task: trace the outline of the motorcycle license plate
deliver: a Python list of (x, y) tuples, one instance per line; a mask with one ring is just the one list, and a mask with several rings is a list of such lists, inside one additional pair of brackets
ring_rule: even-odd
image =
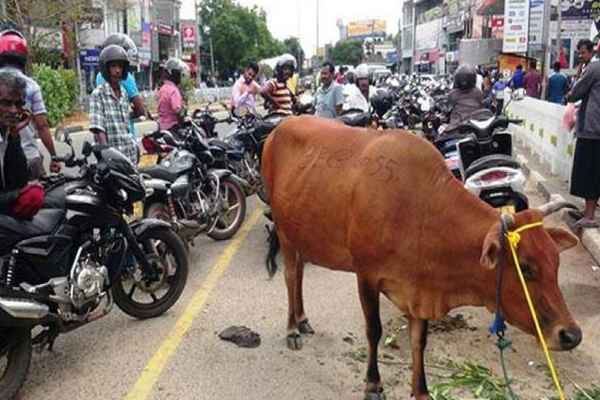
[(146, 167), (156, 165), (158, 158), (158, 154), (142, 154), (140, 155), (139, 166), (142, 167)]
[(500, 211), (503, 213), (505, 213), (514, 214), (516, 210), (514, 205), (506, 205), (508, 206), (504, 206), (500, 207)]

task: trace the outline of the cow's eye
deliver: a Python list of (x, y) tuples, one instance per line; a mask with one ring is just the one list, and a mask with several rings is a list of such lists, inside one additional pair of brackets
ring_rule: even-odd
[(521, 264), (521, 271), (523, 275), (523, 276), (526, 280), (530, 280), (533, 279), (533, 274), (531, 269), (529, 265), (525, 264)]

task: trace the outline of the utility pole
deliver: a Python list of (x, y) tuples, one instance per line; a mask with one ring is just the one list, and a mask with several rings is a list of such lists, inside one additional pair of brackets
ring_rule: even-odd
[(318, 69), (320, 65), (319, 54), (319, 0), (316, 0), (316, 66)]
[(201, 33), (202, 32), (200, 10), (198, 0), (195, 0), (195, 16), (196, 38), (196, 46), (195, 48), (196, 52), (197, 80), (197, 85), (200, 89), (202, 80), (201, 79), (202, 68), (201, 49), (202, 38)]
[(213, 46), (212, 37), (210, 38), (209, 39), (210, 52), (211, 62), (211, 67), (212, 75), (213, 79), (217, 79), (215, 77), (215, 68), (214, 59)]

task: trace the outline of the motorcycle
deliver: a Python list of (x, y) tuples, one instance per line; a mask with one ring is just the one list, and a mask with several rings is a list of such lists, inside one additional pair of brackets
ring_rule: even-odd
[[(31, 220), (15, 219), (6, 215), (0, 215), (0, 356), (6, 359), (0, 379), (0, 398), (7, 399), (15, 396), (25, 380), (31, 360), (32, 347), (51, 349), (57, 337), (106, 316), (115, 304), (125, 313), (141, 320), (158, 316), (172, 307), (184, 290), (188, 273), (188, 258), (182, 242), (168, 224), (160, 220), (144, 219), (129, 226), (123, 215), (133, 213), (133, 203), (146, 197), (146, 189), (135, 167), (116, 149), (104, 146), (93, 146), (87, 142), (83, 145), (83, 157), (76, 158), (73, 151), (70, 156), (53, 158), (69, 167), (79, 167), (80, 173), (65, 194), (63, 208), (43, 209)], [(93, 154), (97, 160), (97, 165), (88, 164), (88, 158)]]
[(140, 172), (146, 176), (145, 184), (153, 189), (153, 193), (145, 199), (144, 208), (145, 216), (171, 222), (176, 225), (184, 242), (193, 244), (194, 237), (203, 232), (215, 240), (225, 240), (231, 238), (240, 228), (245, 218), (246, 204), (243, 186), (247, 183), (226, 168), (227, 158), (226, 152), (219, 146), (211, 146), (192, 123), (181, 128), (177, 134), (180, 140), (168, 131), (157, 131), (152, 134), (153, 147), (164, 150), (166, 145), (170, 146), (170, 151), (163, 156), (157, 164), (140, 168)]
[(223, 140), (212, 139), (208, 142), (212, 146), (218, 147), (225, 152), (227, 161), (225, 167), (230, 170), (244, 182), (244, 187), (246, 195), (251, 195), (255, 193), (264, 203), (268, 203), (268, 196), (263, 181), (260, 169), (261, 156), (264, 142), (269, 135), (286, 115), (279, 113), (271, 113), (263, 117), (252, 113), (248, 110), (238, 110), (238, 126), (236, 130), (225, 137)]
[(500, 208), (508, 212), (517, 212), (528, 208), (528, 200), (524, 192), (525, 177), (520, 165), (513, 157), (512, 133), (507, 129), (510, 123), (521, 124), (522, 120), (512, 120), (504, 116), (496, 116), (491, 110), (483, 109), (475, 112), (464, 122), (457, 127), (460, 138), (450, 138), (437, 143), (445, 158), (448, 166), (456, 176), (464, 182), (465, 188), (492, 206)]

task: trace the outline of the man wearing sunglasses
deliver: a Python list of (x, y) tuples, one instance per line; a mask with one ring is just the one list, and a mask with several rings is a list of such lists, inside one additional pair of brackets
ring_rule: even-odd
[(23, 108), (25, 101), (27, 86), (27, 82), (21, 77), (6, 71), (0, 71), (0, 213), (10, 215), (17, 218), (31, 218), (37, 213), (43, 204), (44, 194), (43, 188), (37, 183), (28, 184), (29, 176), (27, 162), (21, 143), (20, 132), (30, 123), (31, 113)]
[(239, 78), (235, 83), (233, 87), (233, 93), (231, 101), (231, 106), (234, 111), (241, 108), (246, 108), (251, 111), (255, 111), (255, 97), (260, 91), (260, 86), (254, 81), (259, 72), (259, 67), (257, 63), (250, 61), (247, 66), (244, 75)]

